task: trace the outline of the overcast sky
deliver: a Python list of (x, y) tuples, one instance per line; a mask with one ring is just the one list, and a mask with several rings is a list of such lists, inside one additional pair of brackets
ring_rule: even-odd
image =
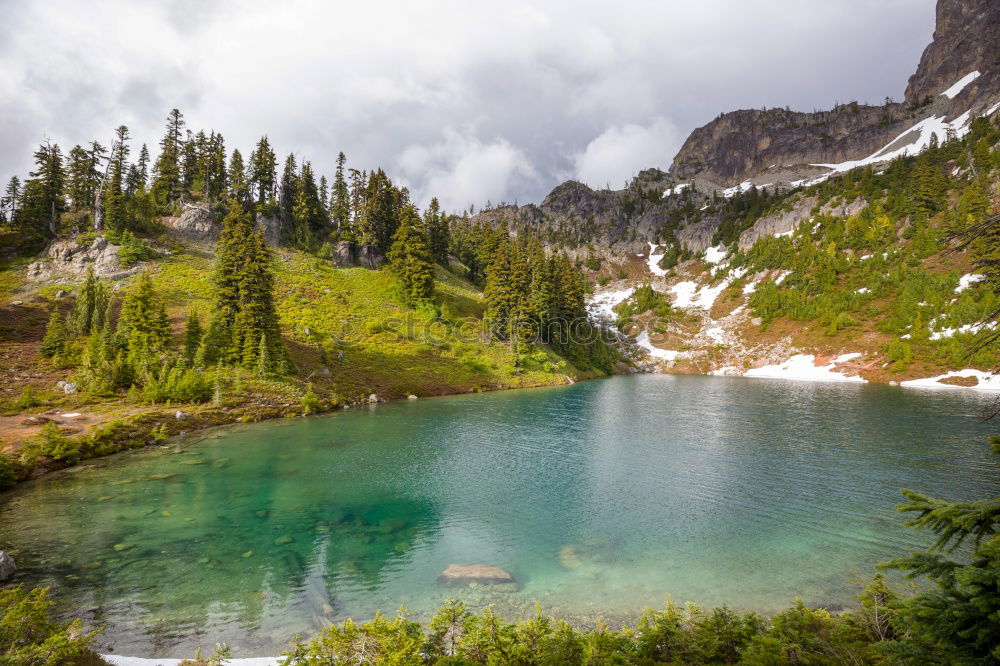
[(933, 30), (934, 0), (568, 0), (564, 1), (478, 0), (323, 1), (131, 0), (0, 0), (0, 179), (29, 171), (32, 148), (47, 136), (65, 148), (94, 139), (109, 144), (114, 126), (128, 124), (138, 144), (148, 142), (154, 155), (167, 111), (178, 106), (192, 129), (216, 129), (246, 156), (256, 139), (266, 132), (281, 157), (293, 150), (330, 176), (338, 150), (358, 169), (381, 165), (422, 204), (436, 194), (450, 210), (497, 201), (539, 201), (560, 181), (573, 177), (594, 186), (619, 186), (644, 167), (667, 167), (689, 131), (729, 109), (787, 105), (808, 111), (851, 100), (881, 102), (887, 95), (899, 99)]

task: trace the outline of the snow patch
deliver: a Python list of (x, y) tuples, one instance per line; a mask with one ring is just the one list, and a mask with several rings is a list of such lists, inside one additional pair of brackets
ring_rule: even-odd
[(658, 264), (665, 254), (665, 251), (659, 254), (653, 254), (658, 245), (653, 243), (649, 243), (650, 247), (648, 261), (648, 265), (650, 272), (656, 276), (661, 277), (669, 271), (660, 268)]
[(717, 343), (722, 344), (726, 343), (725, 333), (724, 329), (720, 327), (713, 327), (705, 330), (705, 334), (710, 338)]
[(980, 274), (966, 274), (959, 279), (959, 283), (954, 292), (956, 293), (960, 293), (974, 284), (986, 279), (984, 275)]
[[(994, 374), (974, 369), (963, 369), (965, 370), (954, 371), (934, 377), (911, 380), (901, 382), (901, 386), (912, 388), (960, 389), (967, 389), (991, 391), (1000, 391), (1000, 374)], [(941, 383), (942, 379), (957, 378), (973, 378), (977, 378), (977, 384), (973, 386), (963, 386), (952, 384)]]
[(855, 376), (849, 376), (835, 369), (837, 365), (851, 360), (860, 357), (861, 353), (852, 353), (842, 355), (832, 360), (829, 364), (822, 366), (815, 366), (815, 355), (794, 355), (782, 364), (766, 366), (746, 371), (743, 376), (762, 378), (778, 378), (794, 380), (868, 383), (865, 379)]
[(712, 264), (717, 264), (723, 260), (727, 254), (727, 249), (723, 244), (716, 247), (711, 247), (705, 250), (705, 262)]
[[(951, 132), (957, 139), (969, 132), (971, 109), (949, 122), (945, 120), (945, 116), (933, 116), (922, 120), (900, 134), (885, 146), (866, 158), (834, 164), (812, 164), (816, 166), (831, 169), (831, 173), (845, 172), (858, 167), (889, 161), (902, 156), (915, 156), (929, 146), (933, 137), (937, 137), (938, 142), (944, 142)], [(904, 137), (915, 132), (920, 134), (914, 141), (900, 148), (890, 150), (890, 147)], [(822, 181), (815, 179), (805, 184), (811, 185)], [(819, 177), (825, 179), (829, 174)]]
[(666, 197), (678, 194), (684, 190), (684, 189), (689, 187), (690, 183), (682, 183), (666, 190), (664, 192), (662, 196)]
[(955, 97), (970, 83), (980, 76), (980, 72), (977, 70), (966, 75), (950, 87), (940, 94), (952, 99)]
[(870, 293), (870, 289), (866, 287), (863, 287), (856, 290), (855, 293), (860, 294), (865, 294)]
[(752, 180), (746, 180), (735, 186), (723, 190), (722, 196), (726, 198), (730, 198), (736, 194), (748, 191), (753, 185)]
[(594, 294), (588, 301), (586, 305), (586, 310), (592, 319), (608, 323), (615, 321), (618, 316), (614, 313), (613, 308), (630, 297), (635, 290), (634, 286), (623, 290), (609, 291)]
[(723, 282), (715, 287), (705, 286), (699, 289), (698, 284), (692, 281), (685, 281), (677, 284), (669, 289), (675, 296), (674, 305), (678, 307), (699, 307), (709, 311), (715, 301), (724, 289), (728, 286), (728, 282)]
[(643, 330), (635, 339), (636, 344), (645, 349), (650, 356), (663, 360), (672, 361), (676, 359), (680, 352), (671, 350), (664, 350), (656, 347), (652, 344), (647, 331)]

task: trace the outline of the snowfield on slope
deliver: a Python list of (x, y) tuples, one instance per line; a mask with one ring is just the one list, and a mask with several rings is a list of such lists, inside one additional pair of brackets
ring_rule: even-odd
[(940, 94), (952, 99), (955, 97), (970, 83), (980, 76), (980, 72), (976, 70), (966, 75), (950, 87)]
[[(772, 378), (802, 381), (845, 382), (862, 383), (867, 383), (867, 380), (857, 376), (851, 376), (836, 370), (836, 366), (859, 357), (861, 353), (850, 353), (839, 356), (826, 365), (820, 366), (815, 365), (816, 356), (809, 354), (801, 354), (793, 356), (781, 364), (765, 366), (743, 372), (741, 376), (757, 378)], [(717, 375), (724, 375), (738, 373), (735, 368), (722, 368), (711, 373)]]
[(593, 294), (586, 304), (586, 310), (592, 319), (598, 320), (606, 324), (614, 322), (618, 317), (612, 309), (630, 297), (635, 290), (635, 287), (625, 289), (612, 291), (601, 292)]
[[(1000, 374), (994, 374), (975, 369), (963, 369), (965, 370), (954, 371), (934, 377), (904, 381), (899, 384), (907, 388), (956, 389), (991, 391), (1000, 391)], [(966, 386), (944, 383), (940, 380), (958, 378), (964, 379), (975, 378), (978, 383), (973, 386)]]

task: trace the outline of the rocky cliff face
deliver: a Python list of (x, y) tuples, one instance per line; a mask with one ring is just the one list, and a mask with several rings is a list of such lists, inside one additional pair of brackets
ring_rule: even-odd
[[(1000, 3), (996, 0), (938, 0), (936, 29), (932, 43), (926, 48), (914, 75), (910, 78), (904, 103), (891, 103), (881, 106), (866, 106), (853, 103), (818, 113), (802, 113), (781, 109), (736, 111), (723, 114), (691, 134), (675, 158), (670, 173), (675, 179), (696, 181), (703, 187), (730, 187), (746, 180), (762, 184), (785, 185), (814, 175), (814, 164), (829, 164), (861, 159), (871, 155), (924, 118), (940, 117), (950, 121), (969, 111), (976, 115), (989, 111), (1000, 99)], [(966, 85), (952, 95), (952, 86), (970, 76)]]
[(679, 202), (662, 198), (667, 175), (658, 169), (650, 169), (641, 173), (626, 190), (595, 190), (577, 181), (568, 181), (558, 186), (538, 205), (530, 204), (523, 206), (505, 205), (482, 211), (474, 218), (481, 222), (496, 225), (505, 222), (512, 231), (527, 232), (541, 239), (548, 247), (567, 250), (573, 255), (590, 253), (603, 254), (606, 249), (613, 248), (615, 253), (639, 253), (648, 250), (648, 242), (657, 242), (660, 230), (669, 223), (671, 212), (677, 209)]
[[(889, 153), (923, 138), (916, 125), (931, 118), (943, 141), (948, 122), (954, 130), (973, 115), (997, 112), (1000, 107), (1000, 0), (938, 0), (936, 29), (932, 43), (926, 48), (911, 79), (903, 102), (874, 106), (849, 103), (824, 112), (804, 113), (786, 109), (740, 110), (722, 114), (690, 134), (667, 173), (654, 168), (643, 172), (626, 190), (594, 190), (573, 181), (560, 185), (538, 206), (506, 206), (479, 213), (478, 220), (494, 224), (504, 220), (515, 230), (523, 228), (539, 235), (553, 246), (603, 254), (640, 253), (647, 249), (646, 243), (675, 239), (695, 253), (708, 247), (721, 219), (709, 214), (715, 206), (707, 206), (709, 195), (749, 181), (758, 186), (789, 188), (831, 172), (822, 164), (836, 164), (862, 159), (879, 152)], [(741, 246), (767, 231), (765, 227), (784, 230), (791, 218), (772, 221), (744, 235)], [(675, 196), (661, 197), (669, 189)], [(694, 185), (681, 190), (676, 185)]]
[(909, 80), (905, 98), (911, 102), (938, 95), (961, 78), (974, 71), (981, 72), (980, 80), (972, 83), (968, 91), (963, 91), (963, 97), (975, 99), (997, 91), (997, 78), (1000, 74), (1000, 3), (995, 0), (939, 0), (936, 10), (936, 26), (933, 39), (922, 54), (917, 70)]

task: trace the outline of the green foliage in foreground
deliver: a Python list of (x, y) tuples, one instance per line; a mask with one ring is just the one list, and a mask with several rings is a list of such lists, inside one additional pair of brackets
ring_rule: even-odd
[(85, 666), (105, 663), (88, 648), (99, 631), (83, 632), (83, 622), (79, 620), (64, 624), (53, 621), (49, 615), (53, 603), (48, 598), (48, 588), (36, 588), (29, 591), (19, 586), (12, 589), (0, 589), (0, 664), (47, 666)]
[(859, 610), (836, 617), (825, 610), (807, 608), (800, 602), (770, 619), (751, 613), (741, 615), (724, 606), (707, 612), (692, 603), (682, 609), (669, 600), (663, 610), (646, 609), (635, 628), (625, 627), (617, 632), (601, 624), (590, 630), (577, 630), (565, 622), (544, 616), (538, 608), (533, 618), (511, 624), (488, 608), (480, 614), (471, 613), (461, 601), (448, 601), (425, 628), (399, 614), (392, 620), (381, 614), (361, 625), (349, 620), (323, 632), (307, 643), (297, 642), (287, 654), (287, 665), (325, 666), (331, 664), (515, 664), (527, 666), (588, 664), (765, 664), (888, 663), (881, 651), (885, 641), (893, 637), (894, 611), (889, 607), (897, 598), (882, 577), (877, 575), (861, 596)]

